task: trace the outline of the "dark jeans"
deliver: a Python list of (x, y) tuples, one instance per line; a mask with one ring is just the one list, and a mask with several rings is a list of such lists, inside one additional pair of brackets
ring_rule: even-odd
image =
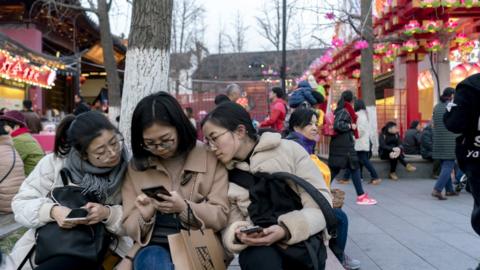
[(407, 164), (405, 158), (403, 154), (399, 154), (401, 155), (395, 159), (393, 159), (389, 158), (390, 166), (390, 173), (395, 173), (396, 171), (397, 165), (399, 161), (403, 166), (405, 166), (406, 168)]
[(453, 187), (452, 183), (451, 174), (454, 169), (455, 165), (455, 161), (453, 160), (442, 160), (441, 166), (441, 170), (440, 175), (435, 184), (434, 189), (439, 192), (443, 192), (444, 187), (447, 192), (453, 192)]
[(272, 269), (278, 270), (287, 269), (301, 269), (293, 262), (283, 259), (281, 253), (273, 246), (251, 246), (246, 249), (240, 252), (239, 259), (239, 263), (242, 270)]
[(135, 257), (134, 262), (134, 270), (173, 270), (174, 268), (171, 257), (170, 252), (167, 248), (161, 246), (155, 245), (152, 245), (145, 247), (140, 250)]
[[(360, 196), (364, 194), (364, 191), (362, 185), (360, 173), (360, 169), (359, 168), (353, 169), (355, 170), (348, 169), (346, 170), (351, 170), (352, 176), (352, 181), (354, 185), (357, 195), (358, 196)], [(335, 179), (335, 176), (340, 172), (341, 168), (333, 167), (330, 168), (331, 172), (331, 179)]]
[[(359, 157), (360, 167), (360, 175), (363, 180), (363, 167), (365, 166), (369, 172), (372, 179), (377, 179), (379, 178), (377, 173), (375, 169), (371, 163), (369, 157), (369, 152), (367, 151), (357, 151), (358, 159)], [(351, 170), (345, 170), (344, 177), (344, 179), (350, 179), (351, 174)]]
[(98, 270), (102, 269), (101, 266), (96, 264), (77, 257), (69, 256), (56, 256), (44, 262), (33, 270), (67, 270), (65, 269), (72, 270), (93, 270), (97, 269)]
[[(330, 245), (335, 245), (338, 250), (341, 251), (341, 254), (336, 254), (338, 253), (334, 252), (337, 258), (340, 262), (344, 262), (344, 253), (347, 241), (348, 231), (348, 218), (345, 212), (340, 208), (334, 208), (333, 210), (338, 222), (337, 225), (337, 237), (330, 240)], [(334, 248), (332, 248), (332, 252), (333, 251), (337, 250)]]

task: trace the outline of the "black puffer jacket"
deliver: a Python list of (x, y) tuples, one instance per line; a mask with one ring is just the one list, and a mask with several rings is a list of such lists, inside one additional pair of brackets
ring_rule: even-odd
[(447, 105), (447, 111), (444, 116), (444, 122), (447, 129), (455, 133), (461, 133), (461, 136), (457, 138), (456, 152), (456, 156), (460, 166), (467, 176), (471, 191), (474, 198), (474, 208), (472, 214), (471, 221), (473, 229), (480, 235), (480, 73), (467, 78), (457, 86), (453, 103)]
[(394, 134), (387, 132), (389, 131), (383, 130), (381, 134), (379, 136), (379, 152), (380, 158), (385, 160), (389, 159), (389, 155), (393, 150), (393, 148), (397, 147), (402, 148), (402, 142), (398, 133)]
[(427, 159), (430, 160), (432, 159), (433, 149), (433, 131), (431, 125), (427, 125), (429, 126), (426, 126), (422, 133), (421, 140), (420, 150), (420, 154), (421, 154), (423, 159)]
[(330, 142), (329, 149), (329, 156), (328, 163), (329, 167), (334, 168), (348, 168), (355, 169), (359, 167), (359, 162), (358, 157), (354, 148), (355, 143), (353, 130), (351, 128), (352, 120), (349, 114), (346, 109), (337, 109), (335, 112), (334, 128), (338, 135), (332, 137)]

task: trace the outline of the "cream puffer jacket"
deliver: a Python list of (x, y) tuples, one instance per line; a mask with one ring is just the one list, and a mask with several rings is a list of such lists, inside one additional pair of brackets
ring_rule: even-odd
[(357, 127), (359, 135), (359, 139), (355, 139), (355, 151), (370, 151), (370, 142), (372, 134), (370, 124), (369, 126), (368, 118), (366, 110), (361, 110), (356, 113), (358, 117), (357, 122)]
[[(64, 166), (65, 159), (57, 157), (53, 154), (49, 154), (40, 160), (35, 168), (22, 184), (18, 193), (13, 199), (12, 203), (12, 207), (16, 221), (29, 229), (15, 245), (14, 249), (10, 255), (15, 265), (18, 265), (23, 259), (34, 244), (35, 240), (34, 233), (36, 229), (50, 222), (54, 222), (50, 215), (50, 211), (55, 204), (47, 196), (53, 188), (63, 186), (60, 175), (60, 171)], [(123, 213), (121, 202), (121, 189), (110, 199), (116, 203), (110, 207), (110, 215), (105, 222), (106, 229), (117, 236), (121, 236), (118, 246), (112, 246), (119, 255), (125, 255), (132, 245), (132, 241), (127, 237), (123, 237), (125, 234), (121, 224)]]
[[(262, 172), (270, 173), (279, 172), (286, 172), (294, 174), (306, 180), (319, 190), (331, 204), (331, 195), (321, 173), (302, 146), (293, 141), (281, 139), (280, 134), (265, 132), (261, 137), (250, 158), (250, 165), (246, 162), (233, 162), (226, 167), (231, 169), (236, 168), (253, 173)], [(326, 223), (324, 215), (310, 195), (291, 181), (289, 185), (300, 197), (303, 205), (303, 209), (290, 212), (280, 216), (277, 222), (285, 224), (289, 231), (292, 237), (285, 243), (288, 245), (296, 244), (309, 238), (309, 237), (322, 231), (326, 232)], [(248, 207), (250, 204), (249, 191), (231, 182), (229, 186), (228, 196), (230, 204), (230, 210), (227, 228), (223, 232), (223, 241), (226, 248), (233, 253), (239, 253), (248, 246), (238, 243), (235, 239), (235, 229), (242, 227), (252, 225), (251, 221), (248, 214)]]

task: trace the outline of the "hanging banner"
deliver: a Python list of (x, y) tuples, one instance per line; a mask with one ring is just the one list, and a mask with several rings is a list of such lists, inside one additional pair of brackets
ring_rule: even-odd
[(32, 85), (37, 86), (44, 88), (50, 89), (53, 85), (56, 77), (56, 70), (44, 65), (40, 67), (30, 64), (28, 59), (21, 57), (17, 56), (13, 56), (8, 52), (4, 50), (0, 50), (0, 77), (10, 80), (21, 82)]

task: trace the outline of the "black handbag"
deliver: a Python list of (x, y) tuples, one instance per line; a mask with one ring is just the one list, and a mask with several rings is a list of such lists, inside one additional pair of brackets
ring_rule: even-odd
[[(71, 229), (66, 229), (60, 228), (56, 222), (51, 222), (37, 229), (36, 232), (35, 263), (39, 264), (55, 256), (64, 255), (72, 256), (95, 262), (102, 262), (112, 239), (111, 235), (106, 229), (104, 223), (99, 223), (92, 225), (78, 225)], [(90, 202), (98, 202), (95, 196), (88, 194), (83, 194), (83, 188), (75, 186), (68, 186), (68, 178), (70, 178), (70, 172), (65, 168), (60, 171), (62, 180), (64, 186), (60, 187), (54, 188), (49, 195), (54, 202), (58, 204), (72, 209), (81, 207)]]

